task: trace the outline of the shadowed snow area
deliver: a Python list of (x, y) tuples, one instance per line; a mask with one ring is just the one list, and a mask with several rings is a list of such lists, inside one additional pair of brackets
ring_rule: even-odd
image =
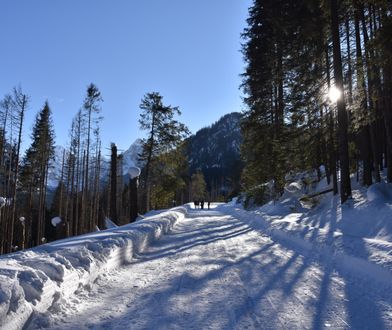
[[(325, 246), (316, 245), (310, 238), (286, 234), (285, 228), (275, 227), (260, 214), (248, 212), (233, 206), (220, 205), (212, 210), (188, 209), (185, 217), (178, 220), (169, 232), (140, 252), (121, 267), (113, 268), (97, 277), (94, 284), (83, 288), (69, 298), (58, 298), (47, 311), (34, 313), (26, 328), (75, 329), (325, 329), (392, 329), (392, 276), (390, 271), (357, 256)], [(326, 238), (333, 241), (335, 233), (326, 231)], [(297, 219), (301, 217), (293, 213), (287, 216)]]

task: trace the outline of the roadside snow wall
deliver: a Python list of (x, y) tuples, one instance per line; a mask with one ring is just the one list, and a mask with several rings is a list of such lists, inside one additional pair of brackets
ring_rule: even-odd
[(100, 274), (103, 274), (119, 266), (129, 263), (135, 255), (141, 252), (152, 242), (171, 230), (175, 223), (184, 218), (187, 211), (186, 207), (178, 207), (173, 209), (128, 225), (62, 240), (47, 244), (31, 249), (0, 257), (0, 329), (21, 329), (35, 311), (42, 312), (48, 309), (60, 299), (66, 299), (80, 289), (90, 286)]

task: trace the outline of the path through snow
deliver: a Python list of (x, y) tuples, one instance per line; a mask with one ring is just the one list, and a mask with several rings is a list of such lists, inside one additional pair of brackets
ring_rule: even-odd
[(347, 272), (340, 272), (331, 258), (314, 258), (312, 251), (296, 248), (296, 244), (286, 244), (250, 227), (248, 223), (233, 213), (226, 215), (223, 207), (212, 210), (191, 210), (184, 220), (178, 222), (172, 231), (156, 242), (131, 263), (98, 278), (92, 288), (86, 288), (67, 301), (60, 300), (46, 313), (34, 316), (27, 328), (76, 329), (317, 329), (325, 328), (340, 329), (344, 328), (363, 329), (392, 329), (392, 297), (390, 289)]

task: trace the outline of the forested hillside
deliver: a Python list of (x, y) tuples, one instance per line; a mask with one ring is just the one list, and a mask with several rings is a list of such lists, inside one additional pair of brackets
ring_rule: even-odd
[(203, 172), (207, 185), (207, 189), (210, 193), (213, 200), (218, 196), (226, 197), (238, 193), (240, 188), (240, 180), (243, 164), (240, 158), (240, 148), (242, 141), (242, 136), (240, 127), (241, 113), (234, 112), (224, 116), (215, 123), (208, 127), (201, 129), (188, 139), (187, 144), (187, 153), (191, 175), (198, 170)]

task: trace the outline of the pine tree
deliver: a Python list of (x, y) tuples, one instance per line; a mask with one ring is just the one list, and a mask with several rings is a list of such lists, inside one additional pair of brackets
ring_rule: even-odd
[(110, 219), (114, 222), (118, 224), (117, 209), (117, 157), (118, 159), (117, 152), (117, 148), (116, 146), (113, 142), (111, 145), (111, 153), (110, 174)]
[(139, 123), (142, 130), (148, 131), (148, 137), (142, 141), (142, 152), (140, 156), (140, 160), (145, 163), (143, 171), (144, 192), (144, 206), (146, 211), (150, 210), (151, 170), (154, 162), (160, 154), (171, 151), (180, 144), (180, 143), (189, 133), (187, 127), (183, 124), (174, 119), (174, 115), (180, 115), (181, 113), (178, 107), (167, 106), (162, 103), (163, 96), (156, 92), (145, 94), (141, 102), (140, 107), (142, 111)]
[(30, 212), (30, 218), (33, 224), (33, 228), (35, 231), (35, 244), (41, 244), (45, 231), (46, 196), (47, 178), (49, 167), (49, 162), (54, 154), (54, 133), (51, 115), (51, 110), (47, 101), (37, 116), (33, 128), (32, 137), (32, 144), (27, 150), (23, 160), (22, 171), (22, 177), (23, 189), (29, 193), (29, 198), (31, 207)]
[[(358, 176), (362, 171), (362, 183), (366, 185), (380, 181), (380, 171), (385, 164), (388, 168), (388, 180), (392, 180), (392, 162), (391, 68), (391, 4), (387, 1), (343, 1), (333, 0), (321, 2), (314, 0), (295, 2), (286, 0), (272, 1), (255, 0), (249, 11), (248, 27), (244, 32), (243, 54), (247, 64), (243, 77), (243, 86), (246, 96), (245, 101), (248, 108), (245, 112), (242, 127), (244, 138), (242, 153), (245, 163), (243, 174), (244, 188), (249, 191), (263, 185), (266, 181), (273, 180), (278, 191), (282, 188), (284, 176), (288, 171), (298, 171), (314, 169), (321, 179), (320, 165), (324, 165), (328, 183), (333, 182), (333, 191), (337, 193), (337, 178), (340, 171), (341, 203), (351, 196), (350, 172), (357, 170)], [(342, 95), (333, 103), (325, 97), (335, 85)]]
[(348, 121), (344, 95), (341, 53), (341, 49), (339, 31), (338, 7), (337, 0), (330, 0), (331, 20), (331, 24), (333, 48), (333, 54), (334, 80), (337, 90), (341, 91), (342, 95), (337, 99), (338, 125), (338, 139), (341, 180), (340, 188), (341, 202), (344, 203), (351, 195), (351, 187), (349, 165), (348, 142)]
[(201, 171), (197, 171), (199, 172), (194, 173), (191, 178), (191, 190), (192, 198), (194, 201), (198, 201), (203, 200), (206, 198), (206, 183), (204, 177), (204, 176)]
[[(244, 115), (242, 126), (244, 141), (242, 148), (242, 155), (245, 161), (243, 176), (246, 190), (272, 179), (277, 197), (283, 191), (284, 177), (288, 170), (293, 170), (297, 164), (293, 140), (301, 139), (302, 143), (316, 140), (311, 136), (319, 136), (321, 132), (321, 124), (319, 120), (322, 103), (318, 98), (322, 86), (320, 82), (322, 74), (320, 59), (323, 48), (323, 18), (317, 1), (300, 2), (284, 1), (255, 1), (249, 12), (248, 27), (242, 35), (246, 42), (243, 46), (243, 52), (247, 65), (242, 86), (246, 94), (245, 102), (248, 108)], [(306, 161), (317, 169), (321, 162), (320, 150), (323, 146), (315, 142), (310, 150), (314, 150)], [(299, 126), (306, 133), (299, 138)]]
[(185, 153), (185, 144), (183, 143), (171, 151), (159, 155), (154, 162), (154, 166), (151, 172), (151, 203), (156, 209), (171, 207), (174, 201), (183, 202), (186, 189), (189, 181), (188, 174), (188, 164), (187, 157)]
[[(103, 117), (99, 116), (101, 110), (101, 102), (103, 101), (99, 89), (92, 82), (87, 88), (87, 94), (84, 100), (83, 109), (86, 120), (86, 148), (84, 152), (82, 187), (83, 186), (82, 192), (81, 219), (82, 231), (86, 231), (93, 230), (95, 219), (93, 219), (93, 204), (94, 196), (92, 196), (92, 191), (95, 180), (93, 176), (90, 176), (90, 168), (95, 168), (98, 163), (91, 164), (90, 161), (91, 155), (92, 137), (95, 133), (97, 137), (96, 148), (99, 143), (99, 131), (98, 126)], [(97, 161), (97, 156), (94, 160)]]

